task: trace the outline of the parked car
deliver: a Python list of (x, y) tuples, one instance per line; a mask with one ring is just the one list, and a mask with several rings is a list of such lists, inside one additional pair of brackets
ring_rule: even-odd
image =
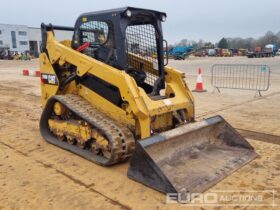
[(277, 56), (280, 56), (280, 49), (278, 49), (278, 51), (276, 53)]

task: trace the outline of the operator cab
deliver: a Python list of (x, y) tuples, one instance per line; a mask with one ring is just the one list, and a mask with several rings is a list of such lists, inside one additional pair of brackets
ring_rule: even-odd
[(141, 9), (130, 7), (82, 14), (78, 19), (75, 25), (75, 29), (71, 46), (75, 49), (82, 47), (82, 53), (94, 58), (121, 70), (125, 70), (128, 74), (134, 78), (137, 84), (145, 90), (149, 95), (159, 95), (159, 91), (164, 88), (164, 58), (163, 41), (161, 22), (166, 20), (166, 14), (161, 12), (151, 10)]

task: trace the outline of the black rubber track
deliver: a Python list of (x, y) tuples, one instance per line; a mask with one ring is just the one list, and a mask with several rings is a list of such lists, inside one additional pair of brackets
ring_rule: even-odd
[[(52, 144), (69, 151), (74, 153), (88, 160), (103, 166), (107, 166), (115, 164), (124, 161), (130, 157), (134, 149), (134, 143), (135, 145), (134, 137), (130, 130), (126, 127), (114, 121), (91, 106), (90, 103), (85, 100), (81, 97), (76, 95), (69, 94), (65, 95), (58, 95), (54, 96), (49, 99), (41, 116), (40, 123), (40, 130), (41, 134), (46, 141)], [(112, 154), (110, 158), (108, 159), (102, 156), (97, 155), (86, 149), (82, 149), (75, 145), (71, 145), (64, 141), (59, 141), (54, 134), (50, 131), (48, 123), (48, 119), (52, 116), (54, 103), (58, 101), (61, 103), (77, 116), (88, 123), (93, 127), (99, 130), (108, 140), (111, 146)]]

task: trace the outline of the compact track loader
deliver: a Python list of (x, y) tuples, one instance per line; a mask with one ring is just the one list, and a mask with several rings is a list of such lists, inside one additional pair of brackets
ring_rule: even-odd
[[(184, 73), (167, 66), (168, 55), (165, 51), (167, 44), (163, 39), (161, 23), (166, 20), (166, 14), (157, 11), (127, 7), (118, 9), (87, 13), (83, 14), (78, 18), (74, 27), (67, 27), (41, 24), (42, 42), (40, 60), (43, 111), (40, 121), (40, 127), (41, 133), (45, 140), (52, 144), (72, 152), (100, 165), (108, 166), (131, 159), (127, 177), (165, 193), (173, 193), (202, 192), (218, 182), (226, 176), (255, 158), (257, 154), (249, 143), (241, 136), (219, 115), (199, 122), (195, 122), (194, 105), (194, 99), (184, 79)], [(55, 39), (54, 30), (73, 31), (73, 39), (60, 42)]]

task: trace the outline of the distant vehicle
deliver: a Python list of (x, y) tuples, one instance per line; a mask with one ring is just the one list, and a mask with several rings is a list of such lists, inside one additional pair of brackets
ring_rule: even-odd
[(266, 44), (264, 49), (263, 49), (260, 47), (259, 46), (254, 49), (256, 50), (252, 52), (252, 51), (247, 53), (247, 57), (250, 58), (258, 58), (269, 57), (273, 57), (275, 56), (277, 51), (276, 49), (276, 45), (270, 44), (267, 45)]
[(202, 49), (198, 50), (194, 53), (194, 56), (199, 57), (203, 57), (207, 54), (206, 50)]
[(177, 53), (173, 55), (174, 59), (177, 60), (185, 60), (185, 59), (187, 56), (187, 54), (185, 53)]
[(216, 50), (214, 49), (208, 49), (208, 56), (216, 56)]
[(239, 49), (238, 52), (238, 56), (246, 56), (247, 52), (247, 50), (245, 49)]
[(220, 49), (220, 56), (223, 57), (228, 57), (232, 56), (232, 54), (230, 50), (228, 49)]
[(230, 48), (232, 49), (229, 49), (231, 53), (232, 56), (237, 56), (239, 51), (237, 50), (239, 49), (234, 48)]
[(178, 46), (171, 48), (168, 53), (170, 54), (168, 55), (173, 55), (185, 53), (187, 54), (192, 52), (190, 51), (193, 51), (193, 47), (191, 46)]
[(278, 51), (276, 53), (277, 56), (280, 56), (280, 49), (278, 49)]
[(7, 48), (0, 48), (0, 59), (8, 60), (12, 60), (13, 59), (11, 51)]
[(272, 44), (267, 44), (265, 47), (265, 49), (268, 51), (270, 51), (274, 54), (272, 55), (276, 55), (277, 51), (277, 49), (276, 45)]

